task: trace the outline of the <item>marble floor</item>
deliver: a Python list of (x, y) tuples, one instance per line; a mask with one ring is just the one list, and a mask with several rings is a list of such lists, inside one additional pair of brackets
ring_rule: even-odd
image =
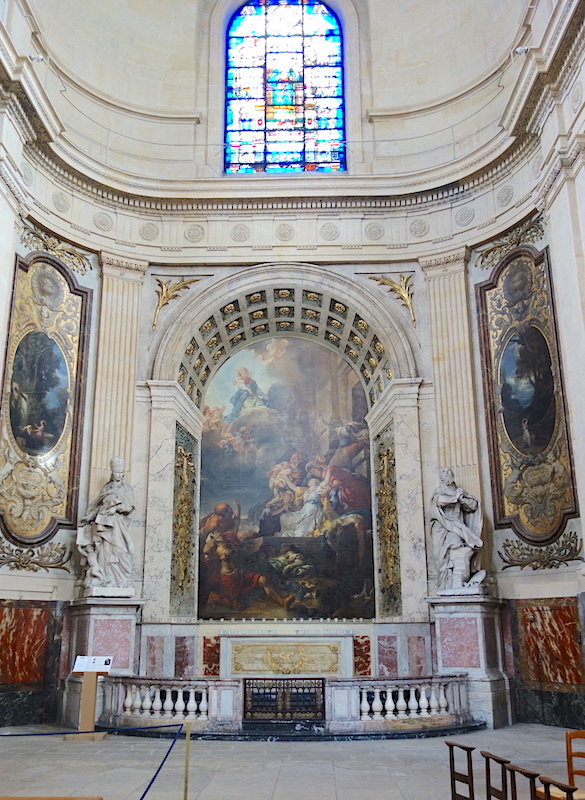
[[(450, 800), (448, 750), (442, 737), (425, 739), (357, 741), (275, 742), (248, 742), (192, 740), (190, 748), (188, 799), (196, 800)], [(1, 734), (57, 730), (43, 726), (28, 728), (0, 728), (0, 796), (99, 796), (107, 800), (139, 800), (169, 747), (169, 740), (113, 736), (97, 742), (68, 741), (59, 736), (8, 737)], [(477, 770), (476, 797), (484, 800), (482, 749), (509, 758), (516, 764), (560, 780), (566, 780), (564, 753), (564, 729), (533, 724), (518, 724), (498, 731), (485, 730), (452, 737), (456, 741), (476, 747), (475, 764)], [(178, 741), (145, 800), (182, 800), (184, 784), (185, 741)]]

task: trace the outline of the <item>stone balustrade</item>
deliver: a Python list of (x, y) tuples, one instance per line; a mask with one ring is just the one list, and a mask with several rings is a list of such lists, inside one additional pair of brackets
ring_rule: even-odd
[(467, 694), (467, 678), (463, 675), (445, 677), (427, 677), (414, 680), (410, 679), (361, 682), (359, 687), (360, 699), (360, 720), (367, 725), (371, 722), (381, 722), (400, 725), (404, 723), (418, 723), (425, 727), (429, 725), (444, 725), (452, 721), (463, 722), (469, 718), (469, 712)]

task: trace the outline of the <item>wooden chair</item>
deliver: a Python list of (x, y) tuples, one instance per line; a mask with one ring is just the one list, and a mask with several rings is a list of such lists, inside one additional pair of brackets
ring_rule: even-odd
[[(449, 758), (451, 789), (451, 800), (475, 800), (473, 771), (472, 762), (472, 752), (476, 748), (449, 741), (444, 741), (449, 749)], [(466, 756), (466, 772), (460, 772), (455, 769), (455, 747), (465, 752)], [(465, 795), (458, 792), (456, 784), (461, 783), (468, 788), (468, 794)]]
[(528, 780), (529, 788), (529, 800), (537, 800), (536, 787), (536, 781), (539, 777), (539, 773), (524, 769), (510, 763), (508, 763), (503, 766), (510, 776), (510, 800), (518, 800), (517, 776), (520, 775)]
[[(585, 730), (578, 730), (574, 731), (566, 731), (565, 736), (568, 785), (574, 789), (572, 796), (573, 800), (585, 800), (585, 790), (575, 788), (575, 776), (585, 776), (585, 762), (580, 768), (576, 768), (576, 759), (582, 759), (585, 761), (585, 744), (581, 750), (576, 750), (575, 740), (585, 740)], [(551, 800), (564, 800), (568, 796), (563, 788), (564, 784), (557, 786), (557, 782), (547, 778), (550, 784), (549, 790)], [(544, 787), (538, 787), (536, 791), (538, 800), (548, 800)]]
[[(485, 758), (485, 772), (486, 800), (508, 800), (508, 787), (507, 774), (505, 766), (510, 763), (510, 759), (505, 759), (494, 755), (486, 751), (480, 751), (481, 756)], [(491, 780), (491, 768), (492, 762), (500, 767), (500, 788), (493, 786)]]
[[(537, 788), (537, 795), (539, 798), (542, 796), (544, 800), (557, 800), (557, 798), (564, 800), (573, 800), (578, 790), (576, 787), (565, 784), (544, 776), (540, 776), (540, 780), (543, 784), (543, 788)], [(544, 793), (541, 795), (540, 792)]]

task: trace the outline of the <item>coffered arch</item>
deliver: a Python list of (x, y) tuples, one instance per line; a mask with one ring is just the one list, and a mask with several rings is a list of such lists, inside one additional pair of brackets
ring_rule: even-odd
[(152, 380), (176, 380), (196, 406), (201, 408), (210, 379), (228, 358), (253, 341), (269, 337), (302, 337), (318, 342), (335, 352), (350, 365), (358, 375), (371, 408), (393, 378), (413, 378), (418, 374), (414, 349), (404, 322), (397, 317), (393, 308), (357, 282), (320, 267), (303, 264), (261, 264), (236, 277), (232, 275), (222, 278), (209, 288), (191, 292), (173, 318), (168, 319), (153, 363)]

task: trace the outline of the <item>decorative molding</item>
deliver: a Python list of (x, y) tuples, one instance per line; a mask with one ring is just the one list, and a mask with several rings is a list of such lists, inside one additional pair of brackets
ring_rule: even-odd
[(416, 327), (416, 321), (414, 313), (412, 300), (413, 296), (413, 288), (411, 284), (412, 275), (400, 275), (400, 281), (399, 283), (385, 276), (370, 276), (369, 279), (374, 281), (381, 285), (387, 286), (389, 291), (396, 295), (401, 301), (403, 306), (408, 309), (413, 326)]
[(192, 284), (198, 282), (200, 278), (195, 278), (187, 280), (180, 279), (172, 284), (170, 280), (165, 282), (156, 277), (156, 281), (159, 287), (156, 291), (159, 299), (158, 300), (153, 319), (152, 330), (156, 329), (160, 312), (162, 308), (172, 300), (178, 298), (181, 291), (187, 288)]
[(480, 254), (477, 264), (482, 269), (486, 269), (491, 267), (507, 254), (515, 248), (527, 244), (533, 244), (540, 240), (544, 235), (544, 228), (540, 218), (526, 221), (509, 232), (502, 237), (491, 243), (485, 249), (480, 250)]
[(418, 259), (421, 267), (426, 274), (435, 271), (445, 271), (446, 268), (468, 263), (470, 256), (470, 249), (465, 245), (464, 247), (431, 257)]
[(91, 269), (91, 264), (87, 257), (81, 254), (76, 248), (69, 244), (64, 242), (53, 235), (42, 230), (33, 225), (24, 224), (21, 236), (21, 241), (26, 247), (32, 251), (46, 252), (56, 257), (74, 271), (80, 274), (87, 274)]
[(522, 569), (529, 566), (534, 570), (549, 569), (556, 569), (573, 561), (585, 561), (583, 557), (579, 554), (582, 550), (582, 541), (575, 532), (565, 532), (557, 541), (544, 547), (537, 547), (531, 546), (517, 539), (509, 539), (504, 541), (502, 547), (504, 552), (498, 551), (498, 554), (504, 563), (503, 570), (515, 567)]
[(28, 548), (13, 547), (8, 542), (0, 540), (0, 567), (7, 566), (11, 570), (23, 570), (31, 572), (38, 572), (42, 570), (48, 572), (50, 568), (71, 572), (66, 565), (70, 560), (72, 556), (66, 545), (53, 542), (34, 549)]
[(100, 262), (103, 268), (126, 270), (139, 273), (143, 276), (145, 274), (148, 267), (148, 262), (146, 261), (135, 259), (131, 259), (117, 254), (113, 254), (105, 251), (100, 251)]

